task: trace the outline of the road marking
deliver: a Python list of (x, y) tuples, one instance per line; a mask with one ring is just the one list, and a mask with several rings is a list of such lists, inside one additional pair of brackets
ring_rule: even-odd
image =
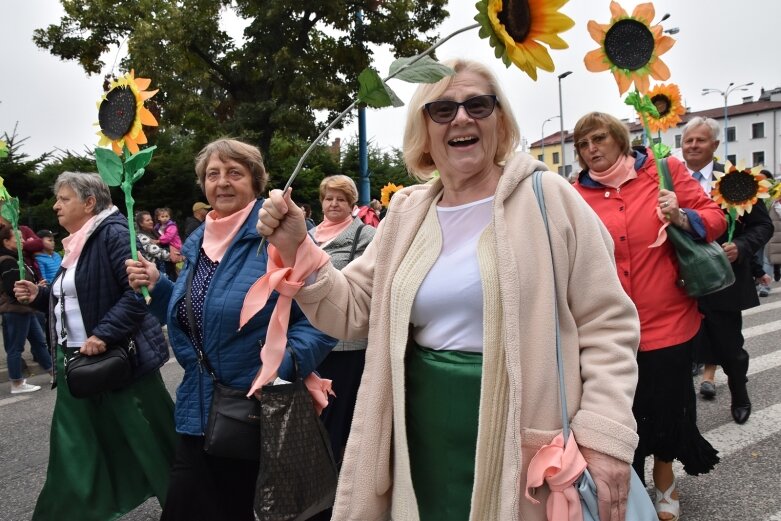
[(781, 511), (770, 516), (767, 520), (768, 521), (781, 521)]
[[(781, 351), (777, 351), (758, 357), (750, 357), (749, 364), (749, 368), (747, 375), (749, 376), (771, 369), (781, 366)], [(717, 385), (727, 384), (727, 376), (719, 366), (716, 374), (715, 383)]]
[(757, 307), (752, 308), (742, 311), (742, 314), (744, 317), (749, 316), (756, 314), (781, 308), (781, 299), (780, 301), (770, 302), (772, 303), (763, 304)]
[(10, 405), (11, 404), (26, 400), (31, 398), (31, 396), (24, 394), (26, 395), (14, 396), (9, 398), (1, 399), (0, 400), (0, 406)]
[(776, 320), (778, 321), (769, 322), (755, 326), (743, 329), (743, 335), (745, 339), (770, 333), (781, 330), (781, 320)]
[[(722, 460), (754, 444), (776, 435), (781, 431), (781, 404), (776, 404), (763, 409), (753, 411), (749, 420), (744, 425), (739, 425), (731, 421), (728, 423), (701, 434), (719, 451), (719, 456)], [(653, 458), (646, 459), (645, 473), (646, 483), (653, 483), (652, 474)], [(673, 463), (674, 474), (679, 478), (686, 476), (683, 465), (676, 459)]]

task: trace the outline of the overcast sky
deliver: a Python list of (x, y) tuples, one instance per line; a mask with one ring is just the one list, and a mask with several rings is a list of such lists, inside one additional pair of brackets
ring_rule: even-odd
[[(32, 41), (32, 30), (57, 22), (63, 13), (59, 0), (0, 0), (0, 72), (0, 133), (11, 132), (18, 121), (18, 136), (28, 138), (22, 150), (32, 156), (57, 149), (68, 149), (79, 153), (96, 145), (96, 103), (101, 93), (102, 75), (88, 77), (75, 62), (64, 62), (37, 48)], [(664, 24), (665, 28), (678, 27), (677, 42), (662, 58), (672, 72), (671, 81), (679, 85), (687, 105), (694, 111), (723, 106), (723, 98), (717, 94), (701, 96), (702, 88), (725, 89), (730, 82), (740, 83), (755, 82), (749, 91), (732, 94), (729, 99), (730, 105), (739, 103), (743, 95), (759, 96), (760, 88), (781, 87), (781, 68), (778, 57), (781, 52), (781, 0), (660, 0), (654, 3), (658, 19), (668, 11), (672, 16)], [(574, 72), (562, 81), (564, 126), (570, 130), (579, 117), (592, 110), (607, 111), (621, 118), (635, 117), (619, 97), (617, 87), (611, 73), (589, 73), (582, 62), (585, 53), (598, 47), (585, 29), (589, 19), (606, 24), (610, 19), (609, 0), (571, 0), (561, 10), (575, 20), (576, 26), (561, 35), (569, 45), (568, 49), (550, 52), (557, 69), (554, 73), (540, 71), (537, 83), (516, 68), (506, 69), (485, 40), (480, 40), (475, 30), (460, 34), (439, 48), (439, 58), (465, 57), (484, 61), (497, 73), (512, 104), (524, 138), (531, 143), (541, 138), (543, 121), (559, 114), (557, 75), (568, 70)], [(369, 138), (382, 147), (400, 146), (406, 107), (368, 111), (367, 126)], [(448, 7), (452, 17), (441, 26), (440, 34), (444, 35), (472, 23), (475, 0), (451, 0)], [(391, 85), (406, 103), (415, 87), (392, 79)], [(383, 76), (388, 71), (389, 57), (380, 51), (374, 63)], [(352, 139), (357, 131), (352, 126), (331, 136)], [(545, 134), (558, 130), (559, 123), (556, 119), (545, 124)], [(640, 2), (624, 1), (620, 4), (629, 12)], [(103, 59), (110, 67), (115, 57), (111, 55)]]

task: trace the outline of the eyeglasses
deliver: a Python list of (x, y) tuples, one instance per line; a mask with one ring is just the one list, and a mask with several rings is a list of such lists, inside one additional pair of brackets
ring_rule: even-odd
[(458, 102), (450, 100), (438, 100), (425, 104), (424, 107), (432, 121), (441, 124), (447, 124), (454, 120), (460, 107), (463, 106), (468, 115), (475, 119), (482, 119), (491, 115), (497, 103), (497, 97), (494, 95), (482, 95), (473, 97), (462, 102)]
[(609, 135), (607, 132), (599, 134), (594, 135), (589, 139), (587, 138), (577, 141), (575, 145), (578, 150), (584, 150), (588, 148), (592, 144), (598, 146), (603, 144), (608, 139)]

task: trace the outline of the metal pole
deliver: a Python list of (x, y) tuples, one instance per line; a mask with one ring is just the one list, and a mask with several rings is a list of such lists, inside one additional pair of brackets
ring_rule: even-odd
[(561, 144), (560, 160), (561, 168), (560, 175), (566, 177), (565, 143), (565, 139), (563, 117), (563, 110), (562, 91), (561, 80), (571, 74), (572, 74), (572, 71), (566, 71), (558, 76), (559, 103), (560, 131), (560, 146)]
[(717, 93), (723, 96), (724, 102), (724, 148), (725, 152), (723, 160), (728, 161), (728, 95), (738, 90), (747, 91), (747, 87), (753, 85), (753, 82), (749, 82), (741, 85), (735, 85), (734, 82), (730, 82), (726, 89), (722, 91), (722, 90), (711, 88), (702, 88), (702, 95), (706, 95), (712, 93)]
[(724, 142), (725, 156), (724, 158), (725, 164), (728, 159), (728, 133), (727, 135), (728, 129), (728, 91), (725, 91), (724, 96)]
[[(366, 123), (366, 112), (364, 107), (359, 107), (358, 112), (358, 128), (359, 150), (359, 197), (358, 204), (362, 206), (370, 203), (370, 181), (368, 167), (368, 153)], [(359, 41), (362, 41), (363, 34), (362, 25), (363, 12), (359, 9), (356, 13), (356, 31)]]
[(551, 121), (554, 119), (558, 118), (560, 116), (554, 116), (547, 118), (542, 124), (541, 134), (542, 136), (542, 161), (546, 163), (547, 164), (546, 160), (545, 159), (545, 132), (544, 130), (546, 123)]

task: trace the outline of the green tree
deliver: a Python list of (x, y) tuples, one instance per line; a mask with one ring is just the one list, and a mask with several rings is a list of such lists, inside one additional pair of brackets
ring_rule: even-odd
[[(402, 151), (397, 148), (386, 150), (380, 148), (376, 143), (370, 142), (368, 146), (368, 168), (370, 179), (370, 197), (379, 200), (381, 188), (390, 182), (407, 186), (419, 183), (408, 174), (403, 158)], [(358, 142), (356, 138), (346, 144), (341, 163), (341, 170), (343, 174), (352, 177), (358, 185), (359, 181), (359, 171)]]
[[(105, 0), (61, 0), (66, 13), (58, 24), (34, 31), (34, 43), (65, 60), (77, 60), (88, 74), (100, 73), (105, 63), (101, 60), (113, 46), (127, 45), (128, 54), (121, 66), (125, 69), (135, 68), (138, 76), (149, 77), (162, 92), (149, 103), (159, 107), (164, 125), (174, 125), (195, 135), (196, 147), (224, 134), (247, 139), (268, 153), (277, 132), (291, 139), (310, 141), (324, 125), (315, 121), (315, 111), (326, 110), (331, 118), (349, 104), (357, 90), (357, 74), (369, 64), (372, 53), (369, 45), (388, 45), (396, 56), (410, 56), (425, 49), (436, 37), (430, 34), (447, 15), (446, 0), (310, 0), (301, 3), (281, 0), (148, 0), (129, 2), (112, 2)], [(242, 39), (233, 40), (219, 23), (227, 19), (238, 19), (245, 26)], [(363, 24), (355, 24), (357, 12), (363, 12)]]

